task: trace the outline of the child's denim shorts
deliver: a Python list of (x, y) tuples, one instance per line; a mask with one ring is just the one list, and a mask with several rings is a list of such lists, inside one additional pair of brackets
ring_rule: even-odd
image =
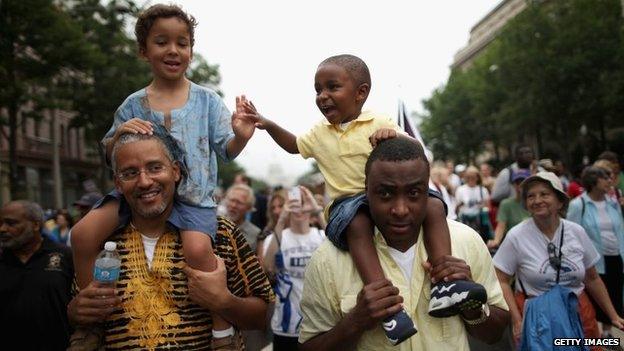
[[(336, 199), (335, 201), (331, 206), (329, 212), (329, 217), (326, 229), (326, 234), (329, 240), (338, 248), (347, 252), (348, 248), (346, 237), (346, 229), (353, 219), (358, 211), (361, 207), (368, 211), (368, 201), (365, 193), (359, 193), (352, 196), (347, 196)], [(437, 198), (444, 204), (445, 212), (448, 213), (447, 205), (444, 202), (440, 193), (429, 188), (428, 195), (431, 197)]]
[[(172, 211), (167, 221), (176, 228), (181, 231), (197, 231), (210, 236), (214, 242), (217, 229), (217, 223), (216, 208), (203, 208), (190, 205), (176, 199), (175, 198)], [(97, 202), (93, 207), (94, 209), (102, 207), (105, 203), (111, 200), (115, 200), (119, 202), (119, 209), (118, 213), (119, 219), (119, 228), (128, 224), (131, 218), (131, 210), (123, 195), (116, 190), (113, 190)]]

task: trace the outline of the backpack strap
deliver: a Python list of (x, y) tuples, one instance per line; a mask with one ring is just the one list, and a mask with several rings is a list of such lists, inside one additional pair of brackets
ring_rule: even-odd
[(562, 250), (564, 235), (564, 224), (562, 221), (561, 226), (560, 242), (559, 249), (559, 264), (557, 268), (556, 283), (557, 284), (559, 284), (560, 278), (560, 274), (562, 263)]
[(518, 282), (521, 288), (521, 289), (525, 296), (525, 298), (529, 298), (529, 295), (528, 295), (524, 286), (522, 282), (519, 278), (520, 277), (516, 277), (516, 279)]
[(583, 217), (584, 217), (585, 209), (586, 206), (584, 198), (581, 195), (582, 208), (581, 217), (581, 222)]

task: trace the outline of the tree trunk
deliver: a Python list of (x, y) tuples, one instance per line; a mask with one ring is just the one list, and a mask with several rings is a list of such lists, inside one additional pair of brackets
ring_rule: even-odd
[(541, 158), (541, 154), (543, 149), (540, 127), (539, 125), (536, 125), (535, 129), (536, 143), (535, 155), (535, 159), (539, 160)]
[(17, 185), (19, 177), (18, 176), (17, 151), (17, 117), (18, 111), (17, 100), (13, 99), (9, 105), (9, 172), (10, 190), (11, 200), (17, 200), (19, 190)]
[(108, 188), (108, 166), (106, 161), (106, 157), (104, 149), (105, 148), (100, 145), (98, 145), (98, 151), (100, 162), (100, 168), (99, 187), (101, 191), (106, 192)]
[(60, 150), (61, 145), (60, 142), (60, 128), (59, 121), (56, 109), (53, 109), (49, 112), (52, 119), (52, 156), (53, 187), (54, 185), (54, 204), (57, 209), (64, 208), (63, 203), (63, 186), (61, 173)]
[(607, 150), (608, 148), (607, 142), (605, 128), (604, 117), (601, 113), (598, 118), (599, 126), (600, 140), (600, 144), (601, 150)]

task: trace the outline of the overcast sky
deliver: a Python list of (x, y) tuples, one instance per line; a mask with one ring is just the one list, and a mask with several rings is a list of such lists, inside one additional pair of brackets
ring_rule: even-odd
[[(398, 99), (403, 99), (409, 110), (422, 111), (421, 101), (430, 96), (431, 92), (446, 81), (454, 54), (467, 43), (470, 29), (501, 0), (373, 1), (355, 0), (273, 1), (229, 1), (173, 0), (197, 19), (195, 52), (199, 53), (211, 63), (219, 65), (222, 78), (221, 86), (228, 108), (233, 109), (235, 96), (244, 93), (250, 98), (262, 113), (297, 135), (306, 131), (323, 117), (316, 107), (313, 85), (314, 74), (319, 63), (331, 55), (349, 53), (361, 57), (369, 66), (372, 77), (372, 89), (365, 107), (392, 116), (396, 116)], [(310, 168), (310, 162), (281, 150), (264, 131), (257, 130), (249, 144), (236, 160), (254, 177), (266, 179), (271, 165), (278, 165), (287, 177), (292, 180)]]

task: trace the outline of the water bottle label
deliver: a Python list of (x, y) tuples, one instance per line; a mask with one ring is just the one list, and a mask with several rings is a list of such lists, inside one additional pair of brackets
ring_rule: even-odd
[(112, 283), (117, 281), (119, 277), (120, 268), (118, 267), (105, 268), (95, 267), (94, 272), (94, 279), (97, 281), (107, 283)]

